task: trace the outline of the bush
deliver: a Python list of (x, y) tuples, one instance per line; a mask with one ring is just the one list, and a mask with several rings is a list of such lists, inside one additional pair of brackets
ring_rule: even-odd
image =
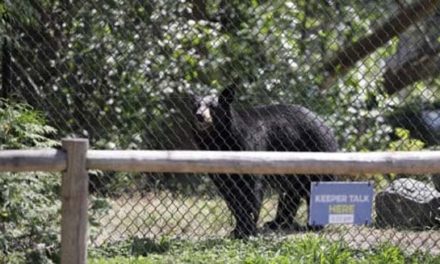
[[(51, 262), (47, 257), (51, 257), (57, 248), (57, 243), (60, 203), (57, 195), (60, 185), (60, 178), (58, 174), (50, 173), (0, 173), (0, 262), (6, 258), (8, 263), (21, 262), (26, 258), (38, 263)], [(23, 104), (10, 104), (5, 101), (0, 101), (0, 149), (13, 149), (53, 147), (58, 143), (49, 137), (55, 133), (55, 129), (47, 125), (42, 114)]]

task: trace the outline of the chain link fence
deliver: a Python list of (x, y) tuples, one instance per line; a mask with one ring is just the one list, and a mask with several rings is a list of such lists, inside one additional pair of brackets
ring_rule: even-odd
[[(440, 1), (428, 0), (407, 1), (399, 0), (316, 1), (152, 0), (31, 1), (19, 0), (0, 3), (2, 47), (1, 96), (9, 105), (24, 103), (41, 112), (54, 131), (48, 131), (54, 139), (69, 136), (88, 137), (94, 149), (177, 149), (279, 151), (392, 151), (436, 150), (439, 143), (440, 127), (440, 82), (437, 77), (440, 70)], [(209, 175), (141, 173), (120, 173), (90, 171), (93, 210), (91, 242), (94, 247), (137, 238), (157, 239), (165, 236), (196, 240), (215, 237), (282, 234), (294, 236), (308, 231), (337, 241), (344, 240), (353, 247), (366, 248), (389, 242), (408, 250), (421, 250), (439, 253), (439, 179), (434, 175), (357, 175), (340, 179), (373, 181), (375, 185), (374, 224), (369, 226), (332, 226), (321, 228), (306, 226), (310, 181), (334, 180), (334, 174), (305, 177), (230, 175)]]

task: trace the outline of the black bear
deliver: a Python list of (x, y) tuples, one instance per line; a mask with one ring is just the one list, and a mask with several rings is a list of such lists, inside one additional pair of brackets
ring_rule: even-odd
[[(316, 114), (304, 107), (296, 105), (269, 105), (259, 106), (240, 111), (234, 109), (231, 105), (234, 99), (237, 86), (233, 84), (222, 91), (218, 98), (210, 96), (196, 98), (194, 112), (196, 119), (194, 135), (199, 148), (203, 150), (264, 151), (299, 151), (334, 152), (338, 150), (338, 145), (334, 135), (331, 130)], [(320, 175), (294, 176), (290, 175), (276, 176), (267, 175), (263, 177), (252, 175), (212, 174), (210, 177), (225, 200), (235, 219), (236, 225), (231, 236), (241, 238), (256, 234), (258, 217), (262, 206), (262, 199), (264, 182), (268, 183), (278, 191), (279, 195), (278, 207), (275, 219), (265, 224), (265, 228), (272, 230), (294, 230), (300, 227), (294, 219), (302, 197), (309, 202), (310, 181), (329, 181), (334, 179), (332, 175)]]

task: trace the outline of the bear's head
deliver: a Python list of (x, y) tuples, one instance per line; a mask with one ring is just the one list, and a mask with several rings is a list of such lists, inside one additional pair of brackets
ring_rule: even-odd
[(213, 95), (208, 95), (206, 96), (193, 96), (192, 101), (193, 101), (192, 110), (195, 121), (195, 128), (200, 131), (208, 130), (211, 126), (212, 128), (213, 120), (212, 112), (218, 105), (218, 100), (217, 96)]
[(235, 86), (229, 86), (221, 92), (219, 96), (212, 95), (202, 96), (193, 96), (193, 112), (195, 120), (196, 129), (200, 131), (205, 131), (213, 127), (214, 123), (217, 121), (221, 123), (225, 122), (225, 119), (229, 118), (230, 112), (230, 104), (234, 101), (235, 91)]

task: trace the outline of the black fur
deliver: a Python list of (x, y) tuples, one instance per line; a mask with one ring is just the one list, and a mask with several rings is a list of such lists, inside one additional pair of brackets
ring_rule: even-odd
[[(260, 106), (241, 111), (235, 111), (231, 105), (234, 99), (236, 87), (231, 86), (223, 90), (216, 103), (209, 104), (209, 108), (212, 118), (212, 125), (203, 131), (197, 130), (195, 134), (195, 138), (200, 148), (204, 150), (286, 151), (325, 151), (332, 152), (338, 150), (338, 145), (331, 130), (317, 115), (306, 108), (296, 105), (270, 105)], [(257, 222), (262, 204), (263, 188), (263, 179), (278, 190), (280, 196), (275, 219), (264, 226), (270, 229), (275, 230), (298, 229), (299, 225), (294, 220), (301, 198), (309, 199), (310, 181), (328, 181), (333, 179), (332, 175), (287, 176), (269, 176), (261, 177), (249, 175), (230, 175), (223, 174), (210, 176), (235, 217), (236, 226), (233, 232), (234, 237), (241, 238), (256, 234)]]

